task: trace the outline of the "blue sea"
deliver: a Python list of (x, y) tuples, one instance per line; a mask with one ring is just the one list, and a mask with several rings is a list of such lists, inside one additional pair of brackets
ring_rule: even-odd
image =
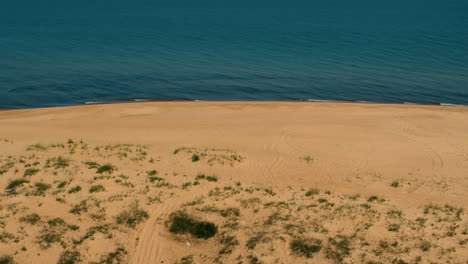
[(22, 108), (142, 100), (196, 100), (359, 101), (389, 103), (448, 104), (468, 105), (468, 0), (395, 0), (391, 1), (371, 0), (281, 0), (111, 0), (2, 0), (0, 6), (0, 108)]

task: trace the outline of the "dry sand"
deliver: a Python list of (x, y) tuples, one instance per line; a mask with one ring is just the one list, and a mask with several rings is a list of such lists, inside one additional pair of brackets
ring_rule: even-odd
[[(468, 109), (452, 107), (329, 103), (228, 102), (149, 102), (4, 111), (0, 111), (0, 185), (4, 190), (12, 180), (28, 180), (10, 193), (5, 192), (0, 198), (0, 256), (10, 256), (18, 263), (193, 263), (467, 263), (468, 219), (463, 210), (468, 204)], [(217, 235), (208, 239), (198, 239), (189, 234), (169, 233), (171, 214), (180, 209), (199, 221), (211, 221), (217, 225)], [(98, 173), (97, 169), (104, 164), (112, 164), (116, 171)], [(194, 153), (199, 156), (199, 161), (191, 161)], [(206, 176), (215, 176), (217, 181), (207, 180)]]

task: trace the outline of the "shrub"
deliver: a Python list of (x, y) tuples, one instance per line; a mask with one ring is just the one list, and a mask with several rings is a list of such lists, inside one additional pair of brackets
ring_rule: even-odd
[(81, 186), (76, 186), (72, 188), (67, 192), (71, 194), (71, 193), (75, 193), (81, 191), (82, 187), (81, 189)]
[(57, 188), (62, 188), (66, 186), (67, 182), (65, 181), (61, 182), (57, 185)]
[(307, 163), (309, 163), (313, 161), (314, 160), (313, 157), (309, 156), (311, 155), (307, 155), (303, 157), (304, 161)]
[(174, 154), (176, 154), (185, 148), (178, 148), (174, 150), (173, 153)]
[(36, 174), (40, 171), (39, 169), (35, 169), (29, 168), (31, 169), (26, 169), (23, 175), (23, 177), (24, 177), (32, 176)]
[(332, 260), (336, 263), (340, 263), (343, 262), (344, 258), (348, 257), (351, 253), (352, 248), (351, 247), (351, 238), (347, 236), (339, 235), (336, 236), (331, 238), (329, 238), (329, 242), (325, 252), (326, 257)]
[(319, 198), (318, 201), (320, 203), (324, 203), (329, 201), (325, 198)]
[(61, 254), (57, 264), (73, 264), (81, 262), (81, 255), (78, 251), (74, 251), (66, 250)]
[(45, 191), (46, 191), (52, 187), (50, 184), (48, 184), (40, 182), (36, 182), (34, 185), (36, 189), (34, 191), (32, 194), (36, 196), (39, 196), (44, 195)]
[(53, 231), (46, 229), (44, 229), (38, 237), (38, 242), (41, 249), (46, 249), (50, 247), (51, 245), (52, 244), (60, 241), (62, 236), (62, 234), (58, 232)]
[(101, 258), (100, 264), (107, 264), (120, 263), (124, 263), (124, 257), (127, 253), (128, 252), (124, 249), (126, 248), (119, 247), (113, 252), (111, 252)]
[(123, 224), (131, 228), (135, 228), (138, 224), (142, 222), (149, 217), (148, 213), (144, 210), (138, 208), (138, 203), (133, 203), (135, 204), (132, 204), (129, 210), (125, 210), (120, 213), (115, 217), (117, 224)]
[(171, 216), (171, 220), (172, 222), (168, 230), (172, 233), (181, 234), (190, 232), (195, 222), (192, 218), (192, 217), (185, 213), (181, 212), (176, 212), (178, 213), (173, 213)]
[(96, 162), (91, 161), (87, 161), (82, 163), (86, 165), (88, 169), (98, 169), (100, 166), (100, 164)]
[(422, 241), (420, 245), (420, 249), (423, 251), (425, 251), (425, 252), (430, 250), (432, 246), (432, 244), (430, 242), (426, 241)]
[(249, 263), (252, 264), (259, 264), (263, 263), (258, 259), (259, 258), (253, 255), (248, 255), (247, 258), (249, 259)]
[(196, 237), (199, 238), (207, 239), (214, 236), (217, 232), (217, 226), (214, 224), (210, 222), (198, 222), (200, 223), (196, 223), (192, 230), (191, 234)]
[(27, 215), (20, 218), (19, 221), (22, 222), (28, 223), (32, 225), (33, 225), (40, 221), (41, 219), (40, 215), (36, 214), (38, 213), (33, 213), (28, 215)]
[(90, 193), (101, 192), (105, 191), (105, 189), (103, 185), (93, 185), (95, 186), (91, 186), (91, 188), (89, 190)]
[(314, 188), (315, 189), (312, 189), (308, 190), (305, 194), (305, 196), (309, 197), (315, 195), (319, 194), (320, 192), (319, 190)]
[(106, 164), (101, 166), (97, 169), (97, 171), (96, 172), (100, 174), (106, 173), (110, 174), (114, 172), (116, 169), (116, 167), (110, 164)]
[(213, 182), (217, 182), (218, 180), (218, 178), (214, 176), (208, 176), (205, 178), (209, 181)]
[(14, 179), (16, 180), (11, 180), (7, 186), (6, 189), (13, 189), (18, 187), (26, 183), (29, 183), (29, 181), (25, 179)]
[(300, 256), (303, 256), (307, 258), (312, 258), (315, 253), (319, 252), (322, 248), (322, 241), (318, 239), (312, 238), (299, 238), (301, 239), (296, 239), (292, 240), (290, 244), (290, 248), (293, 254)]
[(183, 212), (178, 212), (171, 214), (170, 219), (171, 223), (169, 229), (171, 233), (181, 234), (188, 233), (197, 238), (202, 238), (207, 239), (214, 236), (217, 232), (217, 226), (211, 222), (203, 221), (197, 221), (187, 214)]
[(80, 227), (77, 225), (68, 225), (68, 228), (73, 231), (75, 231), (79, 229)]
[(399, 187), (399, 182), (397, 181), (395, 181), (391, 183), (391, 186), (395, 188)]
[(148, 176), (154, 176), (158, 174), (159, 173), (155, 170), (152, 170), (147, 172)]
[(377, 196), (370, 196), (367, 201), (370, 202), (378, 201), (379, 199), (379, 197)]
[(223, 246), (224, 247), (220, 249), (219, 253), (220, 255), (225, 254), (231, 254), (234, 247), (240, 244), (236, 237), (227, 235), (224, 233), (222, 237), (221, 237), (219, 241)]
[(224, 210), (221, 210), (220, 212), (221, 216), (225, 217), (229, 217), (229, 216), (233, 217), (237, 217), (240, 216), (240, 210), (237, 208), (228, 208)]
[(192, 160), (192, 162), (196, 162), (200, 160), (200, 156), (196, 154), (193, 154), (191, 158)]
[(64, 168), (69, 166), (70, 160), (70, 159), (60, 156), (58, 157), (51, 158), (46, 161), (45, 167), (47, 168), (52, 167), (56, 169)]
[(34, 144), (36, 145), (32, 145), (26, 148), (28, 149), (25, 150), (30, 151), (45, 151), (50, 147), (48, 146), (47, 146), (39, 144)]
[(54, 218), (52, 219), (47, 222), (49, 226), (54, 227), (58, 226), (65, 225), (65, 221), (61, 218)]
[(0, 264), (13, 264), (15, 263), (12, 256), (4, 256), (0, 257)]
[(82, 200), (81, 202), (73, 206), (69, 211), (70, 213), (79, 215), (83, 212), (87, 212), (89, 207), (88, 202), (88, 200)]
[(193, 262), (193, 256), (184, 256), (186, 257), (182, 257), (180, 261), (176, 262), (176, 264), (192, 264)]
[(164, 181), (164, 179), (160, 177), (154, 176), (149, 176), (148, 178), (149, 182), (153, 183), (153, 182), (157, 181), (159, 182)]
[(400, 225), (398, 224), (390, 224), (387, 229), (388, 229), (388, 231), (394, 232), (398, 232), (400, 228)]

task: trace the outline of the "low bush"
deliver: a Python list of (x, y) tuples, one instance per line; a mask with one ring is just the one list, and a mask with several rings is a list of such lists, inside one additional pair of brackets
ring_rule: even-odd
[(40, 215), (36, 214), (38, 213), (33, 213), (28, 215), (27, 215), (20, 218), (19, 221), (22, 222), (28, 223), (32, 225), (33, 225), (40, 221), (41, 219)]
[(332, 260), (336, 263), (342, 263), (344, 259), (350, 255), (352, 250), (351, 245), (351, 241), (352, 243), (351, 237), (346, 236), (342, 235), (337, 235), (337, 236), (329, 238), (329, 242), (325, 252), (326, 257)]
[(128, 210), (125, 210), (120, 213), (115, 217), (117, 224), (122, 224), (127, 226), (131, 228), (135, 228), (138, 224), (142, 222), (146, 219), (149, 218), (149, 214), (144, 210), (140, 209), (139, 208), (137, 203), (133, 203)]
[(15, 263), (12, 256), (4, 256), (0, 257), (0, 264), (13, 264)]
[(214, 236), (217, 232), (217, 226), (211, 222), (203, 221), (198, 221), (189, 215), (181, 211), (171, 214), (170, 219), (171, 223), (168, 230), (172, 233), (180, 234), (189, 233), (196, 238), (200, 238), (207, 239)]
[(218, 180), (218, 178), (214, 176), (208, 176), (205, 178), (209, 181), (213, 182), (217, 182)]
[(93, 185), (95, 186), (91, 186), (91, 188), (89, 190), (90, 193), (101, 192), (105, 191), (105, 189), (103, 185)]
[(192, 160), (192, 162), (196, 162), (200, 160), (200, 156), (196, 154), (193, 154), (191, 158)]
[(29, 183), (29, 181), (25, 179), (13, 179), (15, 180), (11, 180), (7, 186), (6, 189), (13, 189), (19, 187), (24, 184), (27, 183)]
[(35, 189), (32, 193), (32, 195), (36, 196), (40, 196), (44, 195), (46, 191), (52, 187), (50, 184), (48, 184), (41, 182), (36, 182), (34, 185)]
[(87, 166), (88, 169), (98, 169), (100, 166), (100, 164), (96, 162), (91, 161), (87, 161), (82, 163)]
[(26, 169), (23, 175), (23, 177), (27, 177), (32, 176), (36, 174), (40, 171), (39, 169), (35, 169), (29, 168), (31, 169)]
[(194, 225), (192, 230), (191, 234), (196, 237), (199, 238), (207, 239), (214, 236), (217, 232), (217, 226), (214, 224), (210, 222), (202, 221), (204, 222), (199, 222)]
[(51, 158), (46, 161), (45, 167), (47, 168), (52, 167), (56, 169), (65, 168), (69, 166), (70, 160), (70, 159), (62, 157), (63, 156), (59, 156), (57, 157)]
[(116, 167), (110, 164), (107, 164), (100, 166), (97, 170), (96, 172), (100, 174), (106, 173), (110, 174), (114, 172), (116, 169), (117, 171)]
[(80, 186), (76, 186), (72, 188), (68, 191), (68, 193), (72, 194), (70, 193), (75, 193), (81, 191), (82, 187)]
[(77, 251), (65, 250), (60, 256), (58, 261), (57, 264), (71, 264), (80, 263), (81, 261), (81, 254)]
[(319, 194), (321, 192), (317, 189), (312, 189), (308, 190), (305, 194), (305, 196), (309, 197), (315, 195)]
[(290, 244), (290, 248), (293, 254), (300, 256), (302, 256), (308, 258), (312, 258), (315, 253), (319, 252), (322, 248), (322, 241), (318, 239), (312, 238), (299, 238), (301, 239), (296, 239), (292, 240)]

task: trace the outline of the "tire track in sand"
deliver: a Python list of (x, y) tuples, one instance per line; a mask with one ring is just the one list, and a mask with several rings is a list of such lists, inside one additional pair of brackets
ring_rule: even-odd
[(278, 150), (278, 146), (286, 144), (285, 143), (287, 135), (285, 132), (284, 128), (281, 128), (281, 134), (270, 144), (266, 144), (263, 146), (263, 150), (273, 154), (273, 158), (271, 162), (263, 163), (255, 163), (255, 170), (261, 174), (263, 178), (268, 179), (272, 186), (279, 186), (277, 176), (276, 169), (284, 163), (284, 158), (282, 157), (282, 153)]
[(167, 256), (172, 254), (166, 254), (170, 251), (169, 244), (165, 243), (166, 239), (164, 235), (165, 229), (164, 221), (169, 217), (169, 215), (179, 208), (181, 204), (193, 200), (196, 194), (185, 193), (183, 201), (179, 199), (182, 197), (176, 197), (167, 200), (155, 207), (150, 213), (150, 219), (144, 224), (143, 228), (141, 228), (137, 237), (139, 238), (137, 245), (135, 245), (133, 253), (129, 258), (129, 263), (136, 264), (159, 263), (171, 263), (169, 258)]

